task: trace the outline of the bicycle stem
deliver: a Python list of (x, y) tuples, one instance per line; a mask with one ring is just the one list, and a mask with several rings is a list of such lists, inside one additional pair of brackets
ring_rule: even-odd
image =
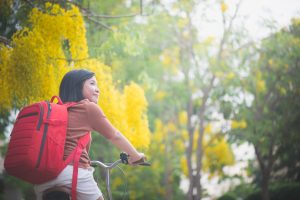
[(90, 164), (94, 166), (100, 166), (105, 169), (106, 173), (106, 189), (108, 196), (108, 200), (113, 200), (112, 197), (112, 196), (110, 188), (110, 173), (111, 169), (112, 169), (120, 163), (122, 163), (122, 160), (120, 159), (114, 162), (115, 163), (105, 164), (99, 161), (91, 161)]

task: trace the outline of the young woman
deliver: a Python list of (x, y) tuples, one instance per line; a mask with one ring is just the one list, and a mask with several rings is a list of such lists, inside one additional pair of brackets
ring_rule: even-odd
[[(109, 121), (99, 106), (97, 105), (100, 93), (94, 73), (86, 70), (74, 70), (69, 72), (63, 77), (59, 90), (59, 96), (64, 103), (71, 102), (76, 102), (78, 103), (68, 109), (68, 121), (67, 136), (65, 146), (64, 157), (66, 158), (72, 151), (76, 147), (78, 139), (90, 131), (96, 131), (101, 134), (122, 151), (126, 152), (130, 158), (129, 163), (131, 164), (137, 161), (144, 161), (145, 158), (143, 153), (139, 153), (133, 146)], [(90, 159), (88, 154), (90, 142), (82, 152), (79, 163), (77, 190), (77, 200), (103, 200), (102, 194), (93, 177), (93, 173), (94, 169), (89, 165)], [(34, 187), (38, 200), (41, 200), (43, 192), (49, 188), (60, 187), (66, 188), (70, 192), (72, 185), (72, 178), (73, 168), (72, 163), (61, 172), (57, 178), (48, 182), (38, 185)]]

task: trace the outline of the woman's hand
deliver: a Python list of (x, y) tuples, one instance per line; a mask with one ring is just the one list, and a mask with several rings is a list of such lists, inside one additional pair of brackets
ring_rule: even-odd
[(137, 165), (141, 163), (144, 163), (146, 160), (146, 155), (145, 157), (144, 153), (138, 153), (138, 154), (134, 156), (132, 155), (130, 155), (129, 160), (129, 164), (132, 165)]

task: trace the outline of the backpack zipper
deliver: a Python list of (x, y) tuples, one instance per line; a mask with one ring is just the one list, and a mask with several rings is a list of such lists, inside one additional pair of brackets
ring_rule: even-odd
[[(39, 153), (38, 158), (36, 165), (36, 168), (38, 168), (40, 164), (42, 155), (44, 148), (45, 143), (48, 129), (48, 124), (46, 123), (44, 128), (42, 140)], [(48, 102), (46, 102), (48, 107), (47, 117), (45, 118), (49, 119), (52, 109), (50, 103)]]
[(32, 112), (34, 113), (30, 113), (20, 116), (19, 116), (17, 120), (21, 119), (22, 118), (33, 116), (38, 115), (38, 112)]
[(44, 107), (40, 104), (42, 103), (39, 103), (40, 111), (41, 111), (40, 114), (38, 123), (37, 128), (37, 130), (40, 130), (41, 125), (44, 113)]

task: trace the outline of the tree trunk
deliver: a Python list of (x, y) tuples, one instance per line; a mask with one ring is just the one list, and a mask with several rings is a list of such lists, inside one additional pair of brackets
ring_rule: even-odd
[(261, 187), (261, 194), (262, 200), (270, 200), (269, 193), (269, 184), (270, 172), (269, 170), (265, 170), (265, 172), (263, 172), (262, 182)]
[(172, 185), (170, 181), (172, 173), (171, 174), (171, 170), (170, 167), (167, 167), (165, 174), (164, 180), (166, 189), (165, 197), (164, 199), (168, 200), (172, 200), (173, 198), (173, 194)]
[[(197, 186), (199, 186), (199, 174), (197, 175), (198, 174), (192, 176), (192, 181), (190, 181), (189, 189), (188, 194), (188, 200), (199, 200), (202, 198), (199, 195), (198, 191), (197, 193)], [(200, 186), (201, 188), (201, 183)]]
[(192, 134), (190, 128), (189, 130), (189, 143), (186, 150), (187, 163), (188, 169), (189, 184), (188, 193), (188, 200), (193, 200), (193, 195), (194, 181), (193, 168), (192, 163), (192, 159), (193, 137), (193, 132)]
[(262, 200), (270, 200), (269, 191), (269, 184), (271, 172), (273, 166), (274, 160), (274, 151), (273, 153), (274, 145), (274, 138), (272, 137), (269, 138), (270, 142), (269, 151), (265, 159), (259, 149), (259, 147), (254, 145), (254, 147), (256, 155), (259, 165), (262, 174), (261, 191), (261, 196)]
[(195, 196), (195, 200), (201, 200), (202, 196), (202, 192), (201, 177), (201, 173), (202, 172), (198, 171), (195, 177), (196, 181), (196, 185), (195, 186), (197, 192), (196, 192)]
[(164, 140), (165, 146), (165, 153), (164, 151), (165, 157), (165, 172), (164, 177), (165, 191), (166, 191), (164, 199), (168, 200), (172, 200), (173, 198), (172, 184), (170, 183), (172, 174), (172, 168), (170, 163), (170, 158), (172, 151), (172, 145), (171, 147), (169, 136), (170, 138), (170, 136), (169, 132), (165, 138), (165, 142)]
[(193, 200), (193, 196), (194, 182), (194, 176), (192, 175), (193, 173), (193, 171), (192, 168), (190, 172), (189, 170), (189, 181), (188, 196), (188, 200)]
[(197, 194), (195, 200), (201, 200), (202, 198), (202, 187), (201, 182), (202, 172), (202, 159), (204, 154), (203, 143), (204, 127), (203, 120), (201, 120), (199, 131), (199, 135), (197, 143), (197, 153), (196, 170), (196, 184), (195, 182)]
[(188, 200), (194, 200), (193, 193), (195, 185), (194, 169), (193, 168), (192, 162), (193, 148), (194, 132), (194, 128), (195, 128), (192, 124), (191, 120), (193, 113), (193, 103), (192, 98), (190, 95), (189, 101), (187, 105), (187, 126), (189, 137), (188, 146), (187, 144), (186, 150), (186, 154), (188, 170), (189, 181), (188, 196)]
[(189, 180), (190, 184), (189, 183), (188, 196), (188, 200), (193, 200), (193, 180), (192, 182), (190, 178)]
[[(203, 148), (201, 144), (199, 147), (198, 145), (197, 156), (198, 156), (197, 159), (197, 164), (195, 180), (195, 185), (197, 193), (197, 195), (196, 200), (201, 200), (202, 196), (202, 187), (201, 182), (202, 172), (201, 174), (202, 168), (202, 162), (203, 152)], [(201, 142), (202, 144), (202, 139)]]
[(196, 156), (197, 154), (196, 161), (196, 184), (195, 182), (196, 187), (196, 191), (197, 191), (195, 200), (201, 200), (202, 198), (202, 187), (201, 183), (202, 171), (202, 161), (204, 153), (203, 145), (204, 131), (204, 123), (205, 119), (204, 114), (205, 114), (207, 101), (209, 97), (209, 95), (214, 83), (215, 77), (213, 76), (207, 89), (204, 90), (203, 103), (197, 113), (200, 121), (199, 124), (199, 129), (198, 134), (197, 145)]

